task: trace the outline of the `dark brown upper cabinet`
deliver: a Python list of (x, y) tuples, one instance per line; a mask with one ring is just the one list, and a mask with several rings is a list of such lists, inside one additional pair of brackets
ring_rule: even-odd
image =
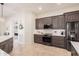
[[(52, 26), (51, 21), (52, 18), (50, 17), (46, 17), (42, 18), (36, 19), (36, 29), (44, 29), (44, 25), (51, 25)], [(51, 27), (51, 28), (52, 28), (52, 27)]]
[(60, 15), (56, 16), (52, 16), (52, 21), (53, 29), (64, 29), (65, 25), (64, 16), (63, 15)]
[(70, 12), (64, 13), (65, 18), (66, 22), (68, 22), (79, 21), (79, 11), (72, 11), (74, 12)]
[(63, 15), (58, 15), (56, 16), (47, 17), (36, 19), (36, 29), (44, 29), (44, 25), (48, 24), (49, 25), (52, 27), (48, 29), (64, 29), (65, 25), (64, 27), (65, 24), (64, 17)]

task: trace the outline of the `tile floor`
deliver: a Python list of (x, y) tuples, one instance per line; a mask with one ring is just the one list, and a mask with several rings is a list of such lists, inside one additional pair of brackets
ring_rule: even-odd
[(36, 43), (34, 43), (32, 44), (25, 45), (21, 44), (15, 44), (15, 45), (12, 52), (9, 54), (12, 56), (70, 56), (72, 54), (70, 52), (66, 50), (61, 48), (48, 46)]

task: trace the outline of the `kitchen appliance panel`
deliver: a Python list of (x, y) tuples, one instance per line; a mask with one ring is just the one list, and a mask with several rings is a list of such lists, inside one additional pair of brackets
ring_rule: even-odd
[(66, 27), (66, 36), (67, 48), (68, 50), (72, 50), (70, 49), (71, 47), (70, 41), (79, 41), (79, 22), (67, 22)]

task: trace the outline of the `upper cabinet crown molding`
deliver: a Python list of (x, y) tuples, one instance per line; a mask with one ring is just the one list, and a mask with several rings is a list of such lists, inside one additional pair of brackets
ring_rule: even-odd
[(68, 22), (79, 21), (79, 11), (74, 11), (65, 13), (64, 14), (66, 22)]

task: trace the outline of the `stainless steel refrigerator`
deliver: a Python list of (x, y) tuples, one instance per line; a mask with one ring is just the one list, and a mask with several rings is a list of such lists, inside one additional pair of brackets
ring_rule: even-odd
[(67, 40), (66, 46), (67, 44), (66, 48), (69, 50), (71, 50), (71, 45), (70, 41), (79, 41), (79, 22), (67, 22), (66, 25), (66, 42)]

